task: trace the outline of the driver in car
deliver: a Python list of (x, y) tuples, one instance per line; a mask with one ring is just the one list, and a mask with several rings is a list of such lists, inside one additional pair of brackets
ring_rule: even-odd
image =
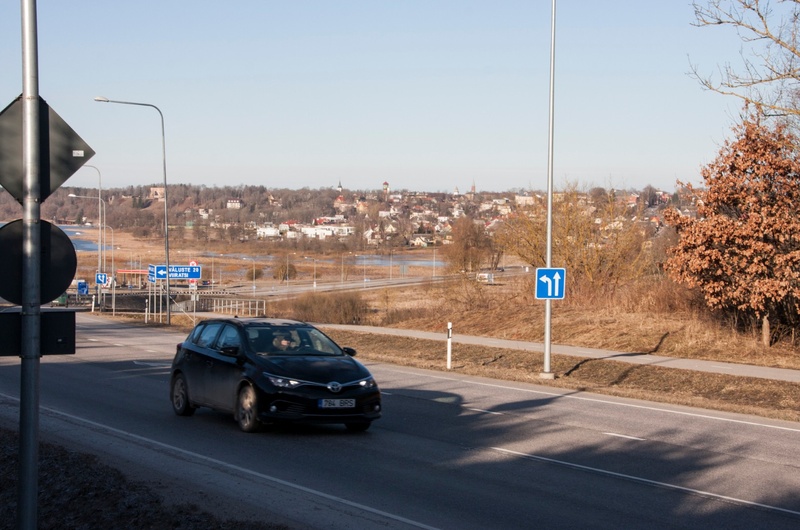
[(297, 343), (292, 341), (288, 334), (284, 333), (278, 333), (273, 341), (273, 344), (277, 350), (283, 351), (292, 350), (297, 347)]

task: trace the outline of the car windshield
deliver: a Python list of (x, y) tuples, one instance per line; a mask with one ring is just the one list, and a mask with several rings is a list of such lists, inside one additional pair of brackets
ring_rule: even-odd
[(309, 326), (292, 326), (254, 325), (246, 327), (246, 332), (250, 348), (255, 352), (261, 355), (343, 355), (342, 350), (330, 339), (316, 328)]

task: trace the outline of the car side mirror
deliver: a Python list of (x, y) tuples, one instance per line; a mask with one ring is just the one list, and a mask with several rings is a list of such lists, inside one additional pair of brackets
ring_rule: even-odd
[(356, 354), (356, 350), (350, 347), (343, 347), (342, 350), (344, 353), (350, 356), (355, 356)]
[(226, 346), (228, 347), (224, 347), (220, 350), (223, 355), (233, 357), (237, 357), (239, 356), (240, 348), (239, 346)]

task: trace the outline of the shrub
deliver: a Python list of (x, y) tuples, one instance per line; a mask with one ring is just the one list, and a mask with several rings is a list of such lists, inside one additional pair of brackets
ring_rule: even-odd
[(369, 310), (368, 305), (361, 297), (359, 293), (351, 292), (325, 294), (307, 293), (293, 300), (292, 312), (295, 319), (311, 322), (338, 324), (356, 324), (363, 323)]

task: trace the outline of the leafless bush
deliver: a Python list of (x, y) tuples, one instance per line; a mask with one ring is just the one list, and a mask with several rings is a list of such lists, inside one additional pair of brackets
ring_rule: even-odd
[(292, 317), (302, 321), (340, 324), (355, 324), (364, 323), (369, 312), (368, 305), (357, 292), (342, 292), (340, 293), (322, 294), (308, 293), (286, 303), (286, 308)]

